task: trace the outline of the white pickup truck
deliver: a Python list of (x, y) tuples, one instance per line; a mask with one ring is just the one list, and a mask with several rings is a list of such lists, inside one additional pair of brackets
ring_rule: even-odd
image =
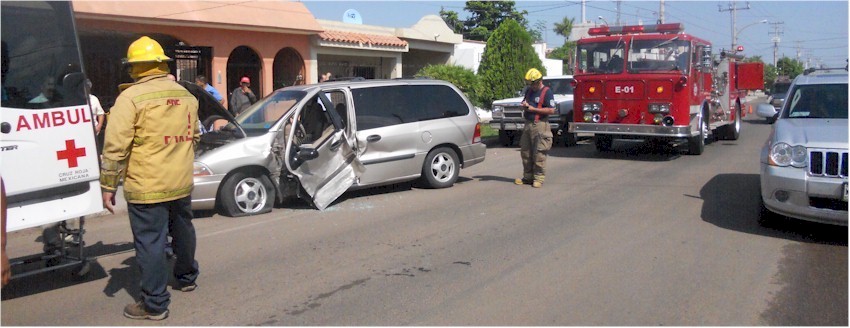
[[(559, 137), (563, 137), (564, 146), (572, 146), (576, 144), (576, 134), (567, 132), (568, 125), (573, 119), (573, 78), (570, 74), (560, 76), (548, 76), (543, 78), (543, 84), (549, 88), (550, 92), (554, 92), (554, 99), (556, 103), (556, 113), (549, 116), (549, 124), (556, 138), (553, 144), (557, 144)], [(520, 105), (523, 99), (524, 90), (519, 97), (494, 101), (492, 105), (492, 119), (490, 123), (490, 127), (499, 131), (499, 142), (505, 146), (509, 146), (519, 139), (524, 122), (522, 115), (522, 109)]]

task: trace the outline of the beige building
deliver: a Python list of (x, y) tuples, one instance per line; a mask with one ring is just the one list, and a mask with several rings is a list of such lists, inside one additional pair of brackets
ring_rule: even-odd
[(171, 64), (172, 71), (180, 80), (193, 81), (197, 75), (205, 75), (210, 85), (226, 98), (244, 76), (252, 81), (251, 88), (260, 98), (279, 88), (295, 84), (316, 83), (321, 73), (330, 72), (336, 77), (395, 78), (412, 76), (427, 64), (447, 64), (455, 45), (462, 42), (462, 36), (452, 32), (439, 16), (427, 15), (413, 26), (402, 28), (362, 25), (316, 19), (302, 3), (283, 1), (170, 1), (97, 1), (73, 0), (73, 4), (86, 71), (93, 83), (93, 92), (107, 106), (111, 106), (117, 96), (117, 84), (131, 81), (121, 64), (130, 43), (144, 35), (151, 37), (161, 43), (169, 57), (175, 59)]
[(429, 64), (447, 64), (456, 44), (462, 43), (462, 36), (454, 33), (437, 15), (427, 15), (410, 28), (396, 28), (347, 23), (327, 20), (317, 20), (324, 31), (314, 38), (314, 48), (319, 75), (329, 72), (336, 78), (343, 77), (356, 77), (387, 79), (413, 76), (423, 67)]

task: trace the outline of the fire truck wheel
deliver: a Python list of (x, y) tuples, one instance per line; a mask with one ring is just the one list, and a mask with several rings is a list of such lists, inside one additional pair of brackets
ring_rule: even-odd
[(221, 206), (222, 214), (232, 217), (246, 216), (270, 212), (274, 204), (275, 195), (275, 191), (269, 178), (263, 174), (240, 171), (235, 173), (226, 179), (219, 192), (219, 197)]
[(723, 133), (721, 133), (724, 140), (737, 140), (739, 137), (741, 128), (742, 120), (741, 116), (742, 112), (740, 105), (736, 105), (735, 117), (735, 121), (731, 124), (727, 125), (723, 127)]
[(613, 139), (610, 135), (602, 135), (598, 134), (594, 136), (594, 140), (597, 151), (602, 152), (606, 151), (610, 151), (612, 149)]
[(692, 137), (688, 138), (688, 153), (691, 155), (701, 155), (703, 152), (705, 147), (708, 125), (706, 111), (704, 110), (701, 116), (699, 130), (699, 135)]
[(458, 157), (455, 152), (450, 148), (442, 147), (433, 150), (426, 156), (422, 171), (423, 181), (427, 187), (434, 189), (446, 188), (452, 186), (458, 178), (460, 169)]

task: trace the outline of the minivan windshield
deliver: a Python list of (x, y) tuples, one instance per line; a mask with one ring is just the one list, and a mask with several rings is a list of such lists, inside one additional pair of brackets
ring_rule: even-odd
[(844, 119), (848, 119), (848, 84), (814, 84), (812, 85), (802, 85), (797, 87), (789, 93), (790, 105), (787, 112), (784, 116), (791, 119), (800, 118), (813, 118)]
[(296, 104), (306, 96), (308, 92), (295, 90), (278, 90), (251, 106), (238, 116), (236, 118), (237, 123), (241, 126), (248, 136), (255, 136), (262, 135), (268, 132), (274, 124)]

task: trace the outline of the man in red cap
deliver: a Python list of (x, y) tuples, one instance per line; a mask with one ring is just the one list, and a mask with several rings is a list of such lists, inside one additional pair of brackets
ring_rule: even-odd
[(257, 98), (249, 87), (250, 87), (250, 79), (247, 77), (242, 77), (240, 81), (240, 86), (232, 91), (231, 96), (229, 103), (230, 107), (230, 110), (235, 116), (239, 114), (251, 105), (257, 101)]

